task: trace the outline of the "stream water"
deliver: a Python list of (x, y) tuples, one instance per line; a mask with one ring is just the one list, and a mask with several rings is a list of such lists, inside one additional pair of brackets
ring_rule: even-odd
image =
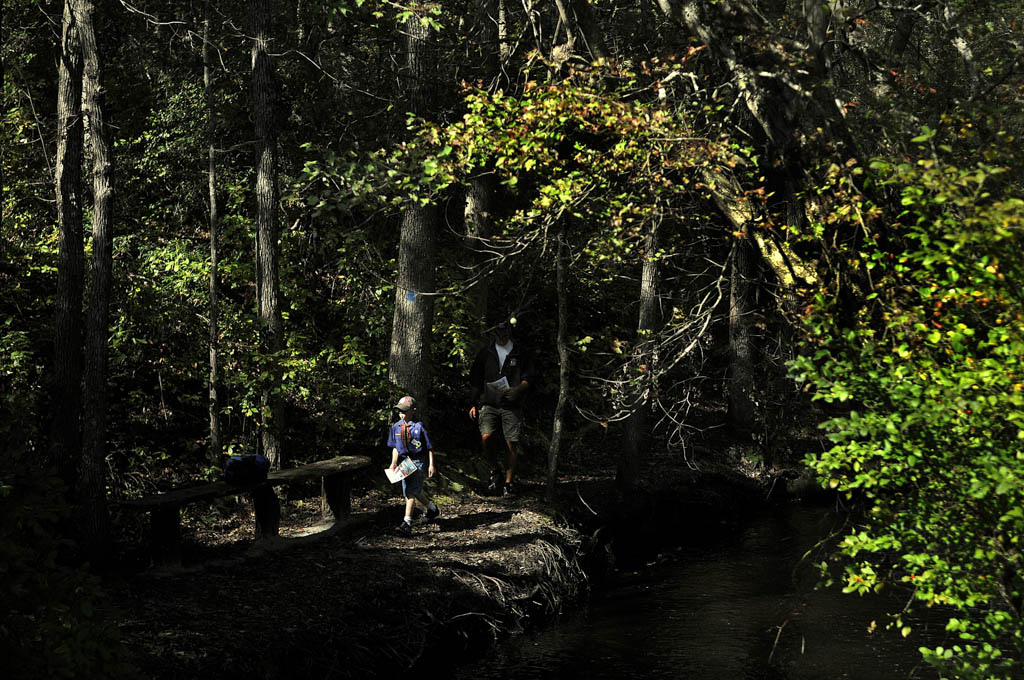
[[(585, 608), (563, 615), (547, 627), (502, 644), (486, 658), (458, 670), (452, 677), (463, 680), (485, 677), (495, 680), (668, 678), (684, 680), (884, 680), (903, 678), (937, 678), (936, 673), (920, 660), (918, 646), (942, 644), (943, 621), (915, 622), (909, 639), (885, 629), (886, 613), (899, 604), (879, 596), (861, 597), (813, 589), (817, 571), (800, 557), (830, 530), (834, 521), (825, 510), (787, 507), (762, 517), (710, 545), (683, 549), (671, 561), (634, 572), (620, 573), (610, 587), (593, 596)], [(873, 620), (877, 630), (868, 633)]]

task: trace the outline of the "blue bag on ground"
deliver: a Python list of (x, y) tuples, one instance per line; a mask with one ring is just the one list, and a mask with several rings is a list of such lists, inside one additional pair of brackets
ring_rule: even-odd
[(270, 468), (269, 460), (261, 454), (248, 454), (246, 455), (229, 457), (225, 465), (225, 482), (232, 485), (246, 485), (259, 483), (266, 479)]

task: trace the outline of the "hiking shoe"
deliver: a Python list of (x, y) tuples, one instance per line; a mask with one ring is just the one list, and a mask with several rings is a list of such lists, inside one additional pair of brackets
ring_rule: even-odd
[(518, 493), (518, 485), (513, 482), (505, 482), (503, 490), (503, 495), (507, 497), (514, 496)]
[(396, 533), (401, 536), (408, 537), (412, 536), (412, 528), (411, 524), (403, 520), (395, 529)]
[(435, 520), (440, 514), (440, 509), (436, 505), (434, 509), (427, 508), (425, 512), (425, 521), (429, 522)]
[(502, 495), (504, 484), (501, 474), (496, 473), (491, 476), (490, 482), (487, 488), (488, 493), (492, 495)]

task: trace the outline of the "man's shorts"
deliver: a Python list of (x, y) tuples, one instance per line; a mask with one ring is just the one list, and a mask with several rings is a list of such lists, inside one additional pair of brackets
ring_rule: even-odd
[(478, 416), (479, 429), (482, 435), (490, 435), (502, 431), (506, 440), (512, 442), (519, 442), (522, 419), (521, 411), (517, 409), (508, 409), (484, 404), (480, 409)]
[(416, 496), (422, 492), (423, 487), (426, 477), (426, 473), (424, 470), (424, 460), (421, 458), (410, 458), (416, 466), (418, 470), (402, 480), (403, 498), (411, 498)]

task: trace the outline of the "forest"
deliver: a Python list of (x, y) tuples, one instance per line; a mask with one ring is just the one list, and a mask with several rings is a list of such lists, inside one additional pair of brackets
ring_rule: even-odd
[[(495, 322), (511, 319), (543, 376), (531, 399), (528, 439), (549, 496), (585, 433), (606, 432), (622, 499), (642, 495), (652, 465), (715, 457), (766, 481), (809, 475), (853, 513), (847, 532), (820, 565), (823, 582), (853, 595), (896, 588), (907, 601), (885, 624), (909, 636), (908, 613), (924, 607), (943, 610), (956, 644), (919, 651), (943, 678), (1019, 678), (1024, 660), (1024, 240), (1024, 7), (1018, 0), (173, 0), (3, 0), (2, 233), (0, 237), (0, 544), (3, 648), (16, 658), (49, 657), (57, 677), (110, 677), (112, 631), (94, 612), (104, 561), (117, 537), (108, 504), (187, 482), (219, 478), (226, 456), (259, 452), (281, 469), (381, 444), (395, 400), (411, 393), (452, 458), (477, 456), (469, 420), (468, 366)], [(730, 450), (709, 450), (707, 437), (725, 428)]]

